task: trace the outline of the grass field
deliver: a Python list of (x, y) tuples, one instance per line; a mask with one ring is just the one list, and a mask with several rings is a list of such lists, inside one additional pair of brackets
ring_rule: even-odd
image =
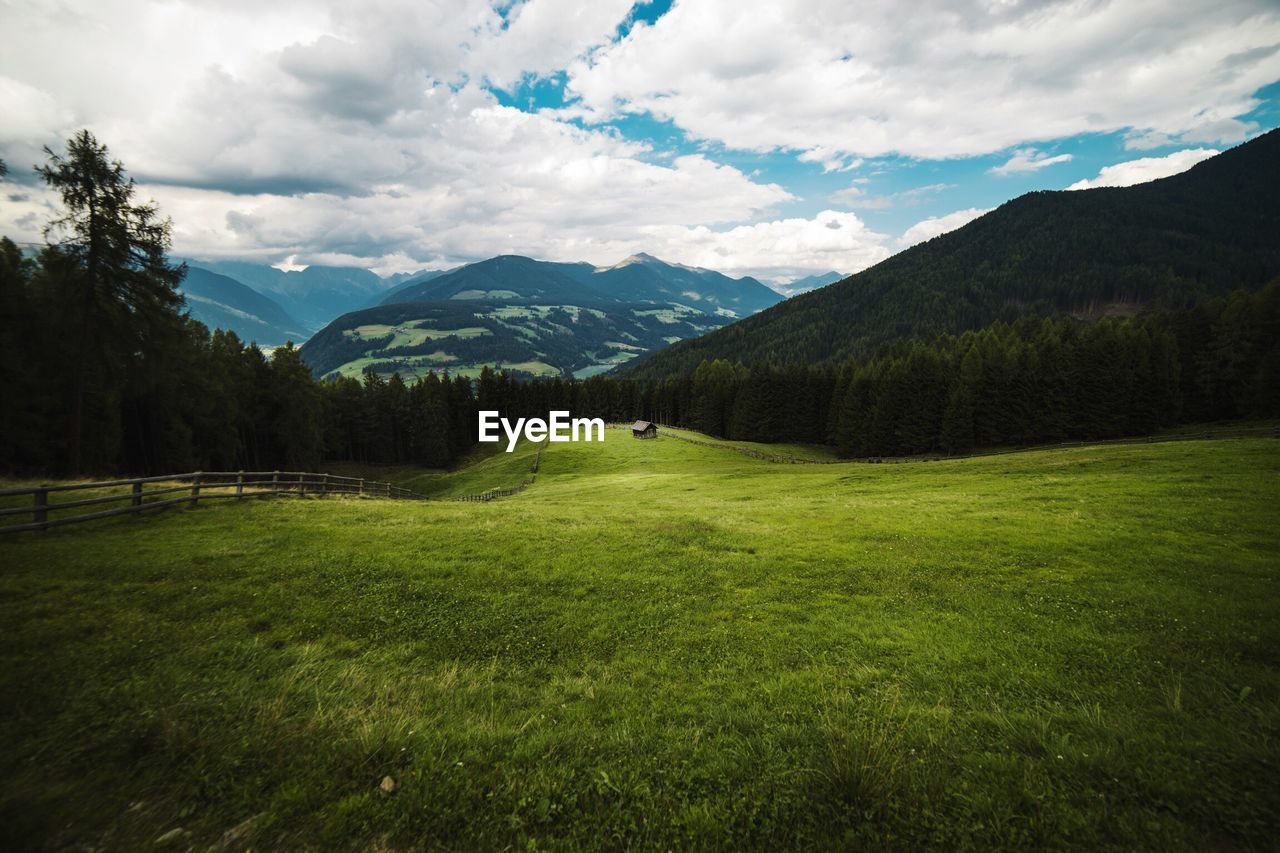
[[(519, 496), (486, 504), (332, 499), (231, 502), (0, 540), (0, 743), (0, 847), (342, 848), (829, 848), (833, 847), (1270, 848), (1280, 828), (1280, 673), (1280, 441), (1268, 439), (1078, 448), (923, 464), (784, 466), (668, 438), (639, 442), (611, 429), (603, 444), (557, 444), (545, 450), (537, 483)], [(488, 455), (455, 472), (420, 475), (436, 495), (519, 482), (534, 447)]]
[(379, 339), (391, 334), (392, 340), (383, 346), (383, 351), (395, 348), (416, 346), (428, 340), (439, 340), (451, 338), (468, 339), (490, 334), (488, 329), (481, 327), (471, 327), (452, 329), (440, 329), (419, 327), (420, 319), (396, 325), (372, 324), (359, 326), (343, 333), (346, 337), (358, 340), (368, 340)]
[(790, 457), (803, 460), (821, 462), (831, 462), (839, 460), (835, 448), (825, 445), (815, 445), (788, 443), (766, 443), (721, 439), (689, 430), (663, 426), (661, 432), (692, 439), (701, 442), (733, 448), (752, 450), (769, 456)]

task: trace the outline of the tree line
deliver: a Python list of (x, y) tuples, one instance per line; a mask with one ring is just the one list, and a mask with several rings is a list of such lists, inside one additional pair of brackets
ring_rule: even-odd
[(148, 474), (193, 470), (310, 469), (326, 458), (445, 465), (469, 448), (473, 429), (464, 416), (474, 402), (470, 382), (431, 377), (407, 389), (398, 377), (318, 383), (291, 343), (268, 353), (228, 332), (210, 330), (187, 315), (179, 288), (186, 267), (168, 262), (172, 223), (160, 217), (155, 205), (138, 203), (134, 182), (89, 131), (82, 131), (68, 141), (65, 155), (46, 149), (48, 163), (36, 171), (61, 198), (63, 213), (45, 226), (46, 246), (26, 253), (8, 238), (0, 238), (0, 384), (5, 390), (5, 406), (0, 407), (0, 470), (29, 475)]
[[(544, 416), (553, 408), (617, 423), (642, 418), (735, 440), (832, 444), (848, 458), (962, 452), (979, 448), (1143, 435), (1177, 424), (1280, 417), (1280, 279), (1257, 291), (1239, 290), (1184, 310), (1152, 310), (1131, 317), (1085, 322), (1069, 317), (1025, 317), (1011, 324), (998, 321), (978, 331), (885, 343), (872, 356), (835, 365), (781, 366), (704, 361), (691, 376), (644, 380), (620, 377), (520, 381), (487, 369), (466, 398), (467, 381), (452, 380), (459, 390), (451, 402), (459, 427), (454, 439), (462, 449), (472, 446), (476, 409), (495, 409), (514, 417)], [(404, 389), (395, 376), (385, 386)], [(427, 376), (443, 388), (449, 381)], [(366, 377), (366, 387), (384, 382)], [(395, 390), (402, 398), (414, 391)]]
[(832, 443), (843, 456), (862, 457), (966, 452), (976, 448), (1141, 435), (1178, 424), (1280, 416), (1280, 279), (1257, 291), (1240, 290), (1184, 310), (1149, 311), (1132, 317), (1087, 323), (1068, 317), (1022, 319), (956, 335), (899, 340), (881, 346), (873, 356), (836, 365), (790, 366), (703, 361), (691, 377), (639, 383), (647, 417), (738, 441)]

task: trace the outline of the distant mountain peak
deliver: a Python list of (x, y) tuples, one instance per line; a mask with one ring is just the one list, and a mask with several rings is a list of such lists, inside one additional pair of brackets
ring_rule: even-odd
[(627, 257), (616, 263), (611, 265), (595, 266), (595, 272), (604, 272), (623, 268), (631, 265), (649, 263), (661, 263), (661, 261), (648, 253), (640, 252)]
[(602, 272), (624, 268), (633, 265), (657, 265), (694, 272), (704, 272), (701, 268), (686, 265), (678, 263), (665, 261), (647, 252), (638, 252), (611, 266), (596, 267), (596, 272)]

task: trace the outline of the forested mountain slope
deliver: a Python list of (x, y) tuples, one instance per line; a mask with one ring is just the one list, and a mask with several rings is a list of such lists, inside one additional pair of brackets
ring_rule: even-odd
[(584, 263), (559, 263), (540, 261), (518, 255), (502, 255), (467, 265), (451, 272), (393, 292), (382, 300), (383, 305), (413, 302), (427, 302), (443, 300), (494, 300), (517, 299), (559, 302), (597, 301), (598, 295), (583, 282), (592, 274), (594, 267)]
[(334, 374), (359, 377), (369, 369), (386, 376), (398, 372), (404, 380), (419, 378), (433, 371), (476, 377), (485, 365), (496, 366), (523, 377), (587, 376), (604, 372), (646, 351), (720, 327), (728, 318), (677, 305), (627, 304), (588, 299), (539, 302), (506, 294), (510, 298), (444, 298), (428, 302), (393, 303), (342, 315), (316, 334), (301, 349), (302, 357), (318, 378)]
[(290, 340), (300, 342), (308, 337), (302, 324), (287, 313), (278, 303), (236, 280), (196, 266), (190, 266), (180, 286), (186, 300), (190, 315), (212, 329), (233, 330), (244, 342), (255, 342), (264, 346), (278, 346)]
[(606, 301), (624, 304), (681, 304), (704, 313), (732, 318), (743, 317), (778, 303), (784, 297), (752, 278), (734, 279), (716, 271), (668, 263), (642, 252), (610, 267), (596, 267), (590, 264), (548, 262), (515, 255), (504, 255), (480, 261), (411, 286), (400, 287), (383, 297), (382, 304), (460, 299), (494, 300), (515, 299), (533, 300), (545, 304), (559, 302), (577, 303)]
[(1280, 133), (1277, 129), (1172, 177), (1132, 187), (1031, 193), (1013, 200), (962, 228), (912, 248), (843, 281), (797, 297), (697, 339), (682, 341), (628, 367), (629, 375), (646, 378), (691, 374), (703, 360), (766, 361), (777, 364), (813, 363), (864, 355), (889, 339), (957, 332), (1032, 313), (1068, 313), (1097, 316), (1116, 306), (1124, 312), (1148, 304), (1183, 306), (1242, 287), (1256, 289), (1280, 273)]

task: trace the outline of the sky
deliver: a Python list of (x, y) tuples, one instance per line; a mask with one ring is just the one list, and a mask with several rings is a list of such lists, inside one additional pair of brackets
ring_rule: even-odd
[(79, 128), (91, 129), (173, 222), (174, 252), (181, 256), (368, 267), (382, 274), (444, 268), (504, 253), (605, 265), (642, 251), (671, 261), (779, 282), (832, 269), (847, 275), (955, 227), (1025, 192), (1125, 185), (1171, 175), (1280, 124), (1280, 3), (1275, 0), (1038, 0), (796, 1), (777, 3), (730, 0), (379, 0), (357, 3), (316, 0), (0, 0), (0, 155), (11, 171), (0, 189), (0, 235), (37, 243), (55, 202), (31, 170)]

